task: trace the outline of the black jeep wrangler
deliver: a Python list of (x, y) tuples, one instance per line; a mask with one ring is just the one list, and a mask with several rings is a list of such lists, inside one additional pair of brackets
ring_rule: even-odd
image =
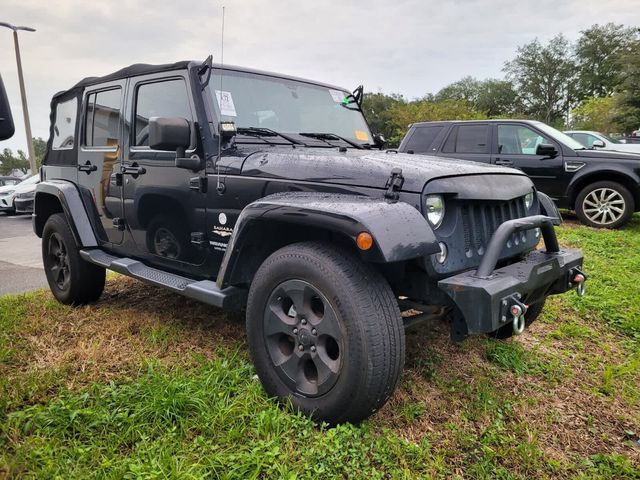
[[(426, 318), (448, 316), (456, 341), (470, 334), (489, 334), (504, 338), (521, 331), (539, 315), (547, 296), (585, 287), (581, 252), (559, 249), (553, 226), (560, 218), (550, 198), (537, 192), (528, 177), (519, 171), (491, 165), (381, 151), (360, 110), (361, 88), (352, 93), (335, 86), (242, 68), (213, 66), (209, 58), (204, 63), (184, 62), (167, 65), (134, 65), (101, 78), (89, 77), (52, 99), (50, 139), (35, 199), (34, 230), (42, 239), (43, 261), (51, 291), (60, 302), (79, 305), (97, 300), (103, 291), (106, 268), (221, 308), (246, 309), (247, 336), (255, 367), (267, 392), (330, 424), (364, 419), (380, 408), (393, 392), (402, 371), (405, 352), (404, 326)], [(403, 319), (400, 310), (422, 312)], [(535, 250), (542, 235), (546, 250)]]

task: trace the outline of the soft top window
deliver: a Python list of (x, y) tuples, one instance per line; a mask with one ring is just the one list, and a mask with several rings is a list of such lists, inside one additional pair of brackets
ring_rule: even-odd
[(52, 150), (64, 150), (73, 149), (75, 142), (76, 119), (77, 113), (77, 98), (72, 98), (69, 100), (58, 103), (56, 107), (55, 120), (53, 131)]

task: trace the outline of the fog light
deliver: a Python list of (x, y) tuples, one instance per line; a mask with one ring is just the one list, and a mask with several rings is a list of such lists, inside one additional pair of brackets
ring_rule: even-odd
[(442, 264), (446, 261), (448, 253), (448, 250), (446, 244), (442, 242), (439, 243), (440, 250), (441, 251), (435, 254), (435, 258), (438, 263)]

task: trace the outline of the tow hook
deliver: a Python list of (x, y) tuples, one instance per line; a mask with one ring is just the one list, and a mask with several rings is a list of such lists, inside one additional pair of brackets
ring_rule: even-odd
[(569, 286), (571, 287), (575, 285), (577, 294), (581, 297), (585, 295), (585, 283), (587, 278), (585, 274), (578, 268), (572, 269), (570, 277), (571, 279)]
[(520, 335), (525, 329), (526, 323), (525, 318), (525, 314), (529, 307), (517, 300), (515, 301), (518, 303), (514, 303), (510, 308), (510, 312), (513, 318), (513, 331), (515, 335)]

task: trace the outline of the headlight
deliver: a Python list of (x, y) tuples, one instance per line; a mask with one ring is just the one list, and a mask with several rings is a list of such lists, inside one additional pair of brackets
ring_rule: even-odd
[(428, 195), (425, 202), (427, 217), (428, 220), (435, 229), (436, 229), (441, 225), (445, 212), (444, 198), (440, 195)]
[(14, 193), (16, 191), (14, 190), (10, 190), (8, 191), (2, 192), (1, 191), (0, 196), (8, 196)]
[(534, 194), (532, 191), (524, 196), (525, 206), (527, 210), (530, 209), (533, 203), (534, 198)]

